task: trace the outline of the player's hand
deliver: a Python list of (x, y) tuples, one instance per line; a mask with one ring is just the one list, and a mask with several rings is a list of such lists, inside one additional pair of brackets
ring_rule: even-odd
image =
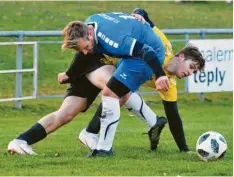
[(135, 19), (143, 23), (145, 23), (146, 22), (144, 18), (145, 17), (140, 16), (142, 15), (136, 14), (131, 14), (134, 18), (135, 16)]
[(69, 78), (65, 72), (61, 72), (63, 73), (59, 73), (58, 76), (58, 82), (61, 84), (65, 84), (66, 82)]
[(168, 91), (169, 87), (169, 80), (167, 76), (162, 76), (158, 78), (155, 82), (156, 90), (159, 91), (159, 90)]

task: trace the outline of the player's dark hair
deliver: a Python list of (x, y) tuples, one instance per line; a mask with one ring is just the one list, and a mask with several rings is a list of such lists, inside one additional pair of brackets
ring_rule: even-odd
[(148, 22), (150, 25), (152, 29), (155, 25), (154, 24), (150, 19), (147, 12), (143, 9), (139, 8), (135, 8), (132, 13), (135, 14), (141, 15), (143, 17), (145, 17), (143, 18), (147, 21), (145, 22)]
[(190, 44), (185, 47), (174, 56), (178, 56), (177, 57), (181, 54), (183, 54), (185, 59), (186, 60), (190, 59), (191, 60), (198, 63), (198, 68), (200, 71), (204, 70), (205, 64), (205, 60), (202, 55), (198, 48), (193, 45)]

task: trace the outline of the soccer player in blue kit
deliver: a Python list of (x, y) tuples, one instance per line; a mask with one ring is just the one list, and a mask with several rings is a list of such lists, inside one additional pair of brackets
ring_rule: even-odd
[(95, 50), (110, 56), (121, 57), (118, 67), (102, 92), (102, 103), (103, 107), (102, 111), (100, 135), (97, 147), (89, 156), (104, 156), (113, 155), (112, 146), (116, 129), (120, 118), (120, 97), (121, 99), (121, 106), (127, 98), (130, 92), (134, 92), (145, 82), (150, 79), (153, 74), (157, 75), (157, 79), (155, 83), (156, 89), (167, 91), (169, 86), (168, 78), (163, 71), (162, 66), (165, 56), (164, 47), (161, 40), (153, 31), (147, 23), (144, 24), (134, 19), (134, 17), (124, 13), (103, 13), (90, 16), (85, 23), (79, 21), (70, 23), (63, 29), (64, 42), (62, 48), (65, 49), (73, 49), (84, 54), (92, 53)]

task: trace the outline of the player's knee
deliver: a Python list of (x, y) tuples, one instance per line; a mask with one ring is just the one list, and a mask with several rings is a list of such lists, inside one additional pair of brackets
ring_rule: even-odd
[(126, 94), (125, 96), (121, 97), (120, 102), (120, 104), (121, 106), (125, 104), (128, 100), (130, 96), (130, 93)]
[(102, 91), (102, 96), (112, 97), (116, 96), (115, 95), (114, 91), (113, 93), (112, 90), (110, 90), (106, 85)]
[(113, 72), (115, 71), (115, 67), (111, 65), (106, 65), (104, 66), (103, 66), (96, 70), (92, 72), (87, 74), (86, 76), (92, 84), (101, 89), (105, 89), (104, 88), (112, 76)]
[(100, 76), (99, 79), (100, 86), (103, 90), (104, 88), (105, 87), (112, 76), (113, 72), (114, 74), (115, 68), (115, 67), (110, 65), (109, 64), (108, 69), (107, 71), (103, 73), (104, 74)]
[(105, 76), (99, 79), (99, 84), (101, 89), (104, 89), (109, 80), (111, 76)]

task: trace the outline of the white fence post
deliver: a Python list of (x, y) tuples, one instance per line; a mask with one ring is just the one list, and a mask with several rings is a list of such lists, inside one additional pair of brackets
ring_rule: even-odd
[[(16, 75), (16, 84), (15, 97), (18, 98), (22, 96), (22, 74), (21, 72), (17, 72)], [(16, 64), (16, 68), (17, 70), (21, 70), (22, 68), (23, 50), (23, 48), (22, 44), (18, 44), (20, 45), (17, 45), (17, 51)], [(22, 102), (21, 100), (17, 100), (16, 103), (16, 108), (21, 109), (22, 107)], [(21, 33), (18, 37), (18, 41), (20, 42), (23, 41), (23, 36)]]
[(39, 44), (35, 43), (33, 49), (33, 67), (34, 71), (33, 80), (33, 97), (36, 98), (37, 98), (38, 92), (38, 45)]

